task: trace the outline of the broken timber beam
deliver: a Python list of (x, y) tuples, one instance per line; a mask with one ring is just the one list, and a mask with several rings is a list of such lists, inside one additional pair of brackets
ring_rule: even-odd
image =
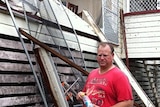
[(60, 79), (58, 75), (58, 73), (55, 68), (54, 66), (56, 65), (53, 63), (52, 62), (50, 59), (48, 52), (43, 48), (37, 48), (36, 50), (35, 48), (35, 52), (36, 58), (37, 60), (40, 65), (40, 66), (42, 73), (42, 77), (44, 78), (45, 84), (46, 85), (48, 89), (51, 94), (52, 99), (54, 103), (54, 106), (57, 107), (69, 107), (69, 106), (65, 97), (64, 98), (65, 94), (63, 91), (61, 84)]

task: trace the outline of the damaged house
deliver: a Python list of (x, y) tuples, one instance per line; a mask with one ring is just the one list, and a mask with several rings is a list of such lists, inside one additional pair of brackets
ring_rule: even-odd
[(116, 1), (112, 0), (60, 0), (0, 0), (0, 106), (3, 107), (82, 107), (81, 102), (77, 101), (75, 95), (76, 97), (77, 92), (81, 90), (87, 76), (91, 70), (98, 67), (96, 60), (97, 43), (101, 41), (113, 43), (115, 50), (115, 55), (114, 62), (127, 76), (133, 89), (134, 97), (134, 107), (160, 107), (160, 55), (160, 0), (127, 0), (129, 1), (119, 0)]

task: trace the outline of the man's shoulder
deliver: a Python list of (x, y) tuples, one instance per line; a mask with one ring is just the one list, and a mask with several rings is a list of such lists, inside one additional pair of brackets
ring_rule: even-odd
[(117, 67), (116, 66), (113, 70), (114, 73), (118, 75), (116, 76), (126, 76), (122, 70)]

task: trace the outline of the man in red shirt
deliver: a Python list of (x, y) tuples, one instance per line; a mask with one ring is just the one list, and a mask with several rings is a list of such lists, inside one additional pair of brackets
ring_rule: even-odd
[[(114, 54), (114, 49), (112, 45), (108, 43), (104, 42), (101, 42), (98, 47), (97, 52), (97, 59), (99, 66), (99, 68), (92, 70), (89, 75), (87, 79), (84, 87), (82, 91), (83, 92), (89, 97), (94, 106), (95, 107), (133, 107), (133, 100), (132, 89), (130, 85), (129, 81), (126, 75), (117, 67), (113, 64)], [(79, 94), (82, 92), (79, 92), (77, 96), (77, 99), (81, 99), (83, 97)]]

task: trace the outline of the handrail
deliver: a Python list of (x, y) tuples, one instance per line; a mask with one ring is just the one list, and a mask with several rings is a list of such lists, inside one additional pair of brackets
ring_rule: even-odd
[(20, 28), (19, 27), (19, 32), (33, 42), (38, 45), (50, 52), (52, 53), (50, 54), (53, 54), (62, 60), (67, 63), (81, 72), (86, 75), (90, 74), (89, 73), (89, 72), (86, 71), (79, 66), (73, 62), (69, 60), (64, 56), (60, 54), (54, 50), (52, 49), (48, 46), (40, 41), (29, 34)]

